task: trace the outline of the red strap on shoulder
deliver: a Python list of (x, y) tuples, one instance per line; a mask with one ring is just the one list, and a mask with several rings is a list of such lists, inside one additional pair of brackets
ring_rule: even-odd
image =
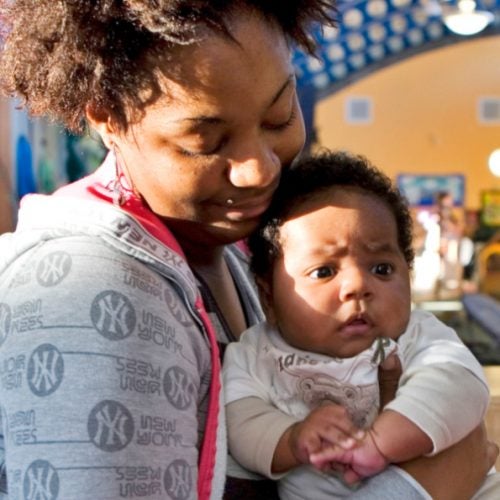
[(250, 251), (247, 244), (246, 240), (240, 240), (234, 244), (245, 254), (245, 255), (250, 256)]
[(199, 301), (199, 312), (206, 326), (211, 349), (211, 362), (212, 366), (211, 381), (209, 392), (208, 412), (207, 419), (205, 426), (205, 433), (200, 453), (198, 476), (198, 496), (200, 500), (209, 500), (212, 489), (212, 484), (215, 471), (217, 448), (217, 433), (219, 425), (220, 399), (221, 386), (220, 377), (221, 370), (218, 345), (217, 344), (215, 331), (209, 319), (200, 296)]

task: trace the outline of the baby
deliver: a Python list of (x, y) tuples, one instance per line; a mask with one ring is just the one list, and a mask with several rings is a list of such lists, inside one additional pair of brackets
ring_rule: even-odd
[[(246, 331), (239, 341), (230, 345), (225, 353), (224, 370), (230, 452), (234, 458), (259, 455), (259, 450), (249, 450), (253, 443), (238, 430), (238, 405), (247, 401), (269, 403), (297, 420), (281, 438), (287, 452), (274, 452), (272, 464), (253, 464), (241, 460), (246, 467), (273, 477), (272, 471), (284, 471), (290, 463), (297, 465), (279, 479), (280, 497), (286, 499), (313, 498), (317, 500), (348, 496), (361, 479), (377, 474), (390, 464), (441, 451), (458, 441), (481, 423), (488, 404), (488, 390), (481, 366), (452, 330), (427, 312), (411, 309), (410, 273), (413, 260), (411, 217), (405, 201), (387, 178), (364, 158), (343, 152), (327, 152), (316, 157), (303, 159), (284, 173), (273, 202), (260, 227), (250, 239), (251, 263), (259, 287), (267, 321)], [(380, 409), (377, 373), (379, 364), (393, 353), (399, 357), (403, 370), (395, 400)], [(336, 419), (310, 418), (316, 408), (326, 402), (337, 404)], [(475, 386), (473, 402), (470, 398), (470, 383)]]

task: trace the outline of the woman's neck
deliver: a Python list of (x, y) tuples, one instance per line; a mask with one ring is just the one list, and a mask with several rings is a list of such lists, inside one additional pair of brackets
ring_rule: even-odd
[(164, 223), (176, 239), (184, 254), (189, 265), (195, 269), (201, 268), (212, 269), (219, 269), (224, 260), (224, 245), (216, 245), (212, 244), (200, 237), (201, 228), (196, 223), (170, 218), (162, 218)]
[(182, 248), (185, 254), (187, 260), (190, 266), (197, 271), (202, 272), (218, 272), (224, 264), (224, 246), (214, 247), (209, 247), (202, 244), (196, 245), (186, 244), (186, 242), (180, 242)]
[(189, 265), (209, 290), (234, 338), (238, 338), (247, 327), (243, 309), (237, 289), (229, 268), (224, 258), (224, 247), (206, 248), (200, 245), (193, 249), (189, 245), (183, 246)]

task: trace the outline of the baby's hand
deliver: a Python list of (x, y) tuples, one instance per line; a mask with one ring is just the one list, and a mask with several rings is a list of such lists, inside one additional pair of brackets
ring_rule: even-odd
[(344, 480), (349, 484), (355, 483), (363, 478), (371, 476), (376, 474), (383, 470), (388, 464), (388, 460), (382, 454), (377, 447), (373, 439), (371, 432), (367, 431), (364, 438), (354, 447), (348, 449), (338, 446), (325, 447), (316, 453), (310, 454), (310, 463), (322, 470), (330, 468), (343, 472)]
[(342, 450), (349, 450), (357, 445), (357, 440), (362, 438), (365, 433), (354, 426), (346, 410), (341, 406), (330, 402), (326, 402), (314, 410), (301, 422), (299, 422), (292, 427), (290, 435), (290, 447), (294, 455), (299, 462), (305, 464), (310, 464), (310, 455), (319, 452), (326, 447), (337, 447)]

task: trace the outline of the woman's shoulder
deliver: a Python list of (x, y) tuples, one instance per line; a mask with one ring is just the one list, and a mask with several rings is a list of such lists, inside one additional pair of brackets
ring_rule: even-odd
[(28, 302), (42, 304), (45, 312), (58, 317), (76, 318), (82, 316), (82, 321), (109, 314), (118, 321), (121, 317), (132, 328), (147, 331), (149, 326), (140, 327), (150, 323), (163, 332), (157, 336), (171, 337), (170, 329), (180, 335), (182, 330), (197, 328), (195, 320), (189, 312), (189, 305), (184, 297), (178, 293), (176, 285), (151, 265), (110, 244), (98, 235), (69, 234), (46, 240), (42, 240), (13, 259), (2, 275), (2, 285), (0, 289), (0, 302), (8, 303), (12, 309), (20, 309)]

